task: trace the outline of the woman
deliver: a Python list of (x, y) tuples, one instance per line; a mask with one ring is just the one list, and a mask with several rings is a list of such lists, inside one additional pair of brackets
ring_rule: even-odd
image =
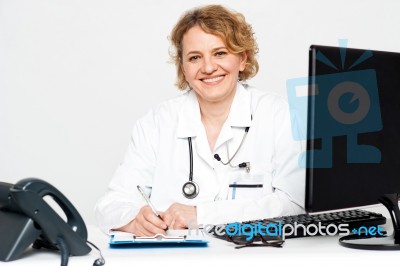
[[(290, 121), (287, 105), (278, 96), (248, 88), (243, 82), (257, 74), (258, 64), (255, 57), (258, 50), (251, 27), (240, 14), (215, 5), (191, 10), (180, 19), (172, 31), (171, 40), (175, 51), (174, 58), (178, 75), (178, 88), (189, 90), (181, 96), (161, 104), (136, 123), (125, 159), (118, 169), (109, 186), (109, 191), (96, 205), (96, 214), (100, 227), (105, 230), (116, 229), (134, 233), (138, 235), (152, 235), (164, 232), (167, 228), (180, 229), (195, 225), (215, 224), (301, 213), (304, 199), (304, 171), (298, 167), (297, 158), (301, 151), (300, 143), (294, 142), (291, 136)], [(156, 216), (137, 190), (137, 185), (148, 188), (152, 202), (159, 211), (162, 219)]]

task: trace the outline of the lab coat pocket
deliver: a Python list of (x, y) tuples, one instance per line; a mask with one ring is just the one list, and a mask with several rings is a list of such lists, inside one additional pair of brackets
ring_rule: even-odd
[(260, 174), (256, 175), (236, 176), (231, 179), (229, 185), (229, 190), (228, 199), (234, 200), (235, 199), (256, 199), (262, 197), (263, 193), (264, 176)]

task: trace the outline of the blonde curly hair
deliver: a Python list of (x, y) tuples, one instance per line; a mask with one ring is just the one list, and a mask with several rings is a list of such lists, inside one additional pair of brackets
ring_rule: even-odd
[(177, 72), (177, 80), (176, 84), (178, 88), (183, 90), (189, 87), (182, 70), (182, 41), (183, 37), (188, 30), (195, 26), (200, 26), (204, 32), (215, 35), (221, 38), (226, 45), (229, 52), (234, 54), (238, 54), (244, 52), (247, 54), (247, 62), (244, 70), (239, 73), (239, 80), (244, 81), (253, 77), (257, 74), (259, 67), (256, 57), (258, 52), (258, 48), (251, 25), (246, 22), (244, 16), (240, 13), (235, 12), (219, 5), (210, 5), (194, 9), (188, 11), (182, 16), (173, 29), (170, 36), (172, 47), (170, 54), (172, 59), (175, 64)]

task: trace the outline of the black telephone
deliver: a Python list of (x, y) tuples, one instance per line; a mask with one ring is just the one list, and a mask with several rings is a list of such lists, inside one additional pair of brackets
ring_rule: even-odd
[[(10, 261), (18, 259), (27, 248), (32, 244), (34, 248), (46, 248), (54, 250), (59, 250), (61, 253), (62, 266), (68, 264), (68, 259), (70, 255), (80, 256), (88, 254), (91, 250), (87, 243), (87, 230), (83, 220), (77, 210), (63, 194), (53, 186), (42, 180), (35, 178), (25, 178), (14, 185), (0, 181), (0, 261)], [(64, 212), (67, 218), (66, 222), (54, 211), (44, 199), (45, 196), (51, 196)]]

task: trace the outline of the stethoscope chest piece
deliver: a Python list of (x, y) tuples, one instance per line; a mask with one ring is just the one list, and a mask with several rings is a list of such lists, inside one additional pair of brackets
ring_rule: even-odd
[(199, 188), (198, 184), (193, 181), (193, 157), (192, 144), (191, 137), (188, 137), (189, 150), (190, 166), (189, 177), (189, 181), (183, 184), (182, 190), (183, 194), (186, 198), (191, 199), (195, 198), (199, 193)]
[(183, 185), (182, 190), (183, 194), (186, 198), (191, 199), (195, 198), (199, 193), (199, 188), (198, 184), (192, 181), (188, 181)]

